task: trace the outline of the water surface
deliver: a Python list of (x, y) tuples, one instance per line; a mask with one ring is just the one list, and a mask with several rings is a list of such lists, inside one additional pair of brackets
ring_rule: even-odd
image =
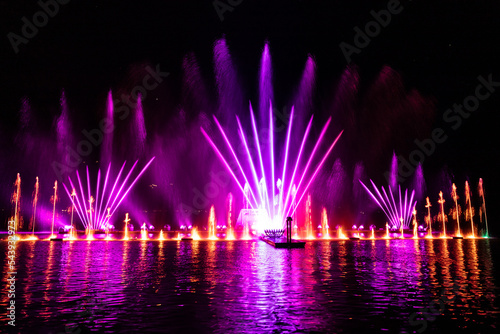
[[(497, 331), (500, 307), (498, 274), (500, 240), (408, 240), (314, 241), (308, 242), (305, 249), (275, 249), (260, 241), (93, 241), (56, 242), (34, 241), (20, 241), (16, 251), (17, 276), (16, 287), (16, 331), (23, 333), (64, 333), (91, 332), (114, 333), (306, 333), (317, 332), (350, 333), (372, 332), (395, 333), (407, 332), (488, 333)], [(4, 272), (8, 272), (7, 241), (0, 243), (0, 262)], [(5, 311), (8, 301), (6, 288), (1, 291), (0, 308)], [(2, 329), (7, 324), (2, 317)], [(2, 278), (6, 286), (6, 274)]]

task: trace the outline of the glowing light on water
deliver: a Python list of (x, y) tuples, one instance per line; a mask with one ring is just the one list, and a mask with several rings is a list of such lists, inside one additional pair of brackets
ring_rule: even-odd
[(400, 238), (403, 239), (404, 239), (403, 226), (404, 228), (404, 220), (401, 216), (400, 220), (401, 224), (400, 222), (400, 234), (401, 232)]
[[(87, 193), (85, 193), (78, 170), (76, 174), (79, 187), (79, 191), (76, 191), (76, 196), (72, 196), (64, 182), (63, 185), (85, 229), (96, 230), (105, 230), (109, 223), (110, 219), (140, 177), (146, 170), (155, 158), (153, 157), (133, 180), (128, 186), (128, 182), (138, 162), (135, 162), (123, 180), (120, 180), (127, 162), (124, 162), (113, 184), (110, 177), (111, 164), (109, 164), (102, 187), (101, 185), (101, 169), (98, 170), (97, 179), (97, 184), (95, 190), (95, 198), (91, 193), (91, 183), (88, 166), (86, 167), (87, 185)], [(75, 189), (72, 179), (68, 177), (71, 188)]]
[(232, 224), (233, 214), (232, 210), (233, 204), (233, 197), (232, 193), (228, 193), (228, 205), (227, 220), (227, 224), (226, 239), (229, 240), (235, 240), (234, 230)]
[(15, 185), (15, 190), (12, 197), (12, 201), (14, 202), (14, 208), (15, 206), (14, 213), (14, 232), (17, 233), (19, 223), (20, 215), (20, 208), (21, 188), (21, 180), (20, 173), (17, 173), (16, 182), (15, 180), (14, 187)]
[(457, 236), (459, 237), (463, 236), (461, 234), (459, 217), (460, 215), (458, 204), (458, 196), (456, 190), (457, 189), (454, 183), (452, 185), (452, 190), (451, 195), (455, 203), (455, 216), (457, 223)]
[(306, 223), (307, 235), (307, 239), (311, 239), (310, 240), (314, 239), (312, 221), (312, 207), (311, 209), (312, 203), (311, 196), (312, 195), (308, 194), (306, 202)]
[(216, 234), (216, 224), (215, 209), (213, 204), (210, 209), (208, 223), (209, 239), (211, 240), (215, 240), (217, 239)]
[(141, 227), (141, 240), (148, 240), (148, 236), (146, 223), (144, 222), (142, 226)]
[(470, 218), (471, 226), (471, 235), (474, 239), (475, 236), (475, 232), (473, 220), (474, 213), (471, 202), (471, 193), (468, 181), (466, 181), (465, 184), (465, 190), (466, 206), (468, 202), (468, 206), (466, 210), (466, 221), (468, 216), (469, 220)]
[(428, 211), (428, 215), (426, 216), (426, 220), (428, 229), (428, 233), (426, 236), (426, 238), (433, 238), (432, 233), (432, 220), (430, 210), (431, 205), (430, 201), (428, 196), (426, 199), (426, 207)]
[[(299, 170), (304, 149), (312, 124), (312, 116), (303, 135), (300, 148), (296, 156), (292, 176), (287, 175), (288, 166), (290, 155), (290, 140), (293, 121), (294, 108), (292, 107), (288, 128), (283, 151), (284, 155), (283, 166), (278, 166), (275, 154), (274, 117), (271, 102), (269, 102), (269, 136), (267, 146), (261, 144), (258, 133), (254, 114), (251, 104), (249, 105), (251, 122), (251, 128), (257, 155), (252, 157), (247, 140), (248, 136), (245, 131), (238, 116), (235, 117), (238, 124), (238, 132), (246, 154), (242, 159), (238, 156), (226, 133), (215, 116), (213, 118), (219, 130), (225, 145), (230, 150), (230, 158), (234, 159), (237, 168), (232, 168), (228, 161), (214, 141), (203, 128), (199, 128), (202, 133), (226, 168), (227, 168), (246, 199), (248, 205), (252, 209), (261, 209), (265, 210), (269, 219), (265, 220), (267, 225), (258, 226), (259, 232), (266, 228), (283, 228), (285, 218), (294, 214), (303, 197), (307, 194), (309, 187), (326, 160), (342, 133), (337, 136), (311, 174), (307, 174), (328, 128), (331, 118), (327, 120), (303, 169)], [(241, 161), (248, 161), (247, 171), (243, 168)], [(295, 183), (297, 186), (292, 193), (292, 187)], [(235, 174), (241, 174), (240, 179)], [(275, 177), (281, 174), (281, 179)], [(279, 226), (273, 226), (276, 222)]]
[(323, 208), (322, 210), (321, 221), (322, 231), (322, 235), (323, 239), (330, 239), (329, 230), (328, 220), (326, 208)]
[(338, 230), (338, 238), (341, 239), (348, 239), (342, 231), (342, 227), (339, 227)]
[(417, 225), (416, 214), (417, 212), (415, 208), (413, 211), (413, 237), (414, 239), (418, 239), (418, 234)]
[(412, 191), (411, 195), (408, 199), (408, 190), (405, 190), (404, 197), (404, 201), (401, 192), (401, 187), (399, 187), (399, 206), (396, 203), (392, 188), (388, 187), (389, 197), (384, 187), (381, 187), (382, 193), (377, 188), (372, 180), (370, 180), (377, 197), (360, 179), (359, 181), (372, 198), (382, 210), (388, 218), (392, 228), (399, 229), (408, 228), (412, 218), (412, 212), (416, 205), (416, 201), (413, 200), (415, 191)]
[(444, 204), (445, 200), (444, 200), (442, 191), (440, 191), (439, 194), (440, 199), (439, 197), (438, 203), (440, 204), (441, 208), (442, 226), (442, 233), (441, 238), (447, 238), (446, 233), (446, 219), (444, 211)]
[(193, 227), (192, 231), (191, 232), (191, 238), (194, 240), (199, 240), (202, 238), (199, 235), (196, 227)]
[(389, 225), (386, 221), (386, 234), (384, 238), (386, 239), (390, 239), (390, 236)]
[[(71, 207), (70, 230), (70, 240), (76, 240), (76, 233), (75, 228), (73, 223), (74, 217), (74, 212), (75, 208), (73, 204)], [(75, 188), (74, 190), (73, 188), (71, 195), (71, 197), (75, 198), (76, 196)], [(74, 202), (73, 200), (72, 203)]]
[(53, 204), (53, 213), (52, 218), (51, 233), (51, 237), (54, 236), (54, 229), (55, 219), (56, 211), (55, 213), (56, 207), (56, 203), (58, 198), (57, 195), (57, 181), (55, 181), (54, 186), (54, 194), (52, 198)]
[(34, 237), (35, 228), (36, 216), (36, 212), (38, 200), (39, 192), (39, 180), (37, 176), (36, 179), (34, 192), (33, 203), (33, 208), (32, 227), (32, 236)]
[(125, 216), (125, 221), (124, 219), (125, 225), (125, 227), (123, 240), (129, 240), (128, 231), (128, 226), (129, 222), (131, 219), (129, 217), (129, 213), (126, 213)]
[[(485, 217), (485, 222), (486, 232), (484, 236), (485, 238), (489, 238), (489, 234), (487, 218), (486, 211), (485, 198), (484, 194), (483, 181), (481, 177), (479, 180), (478, 189), (479, 195), (482, 199), (482, 205), (481, 207)], [(481, 214), (480, 217), (482, 216)]]

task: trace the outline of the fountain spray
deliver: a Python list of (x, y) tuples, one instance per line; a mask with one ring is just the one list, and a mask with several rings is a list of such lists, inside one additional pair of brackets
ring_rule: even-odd
[(20, 209), (20, 202), (21, 190), (20, 185), (21, 187), (21, 180), (20, 175), (18, 172), (17, 175), (15, 183), (15, 191), (13, 195), (13, 202), (15, 203), (14, 220), (15, 229), (15, 233), (17, 233), (19, 223)]
[(479, 195), (482, 199), (482, 208), (484, 212), (485, 216), (486, 232), (485, 237), (488, 238), (489, 238), (489, 233), (487, 219), (486, 211), (485, 198), (484, 194), (483, 181), (481, 177), (479, 180), (478, 191), (479, 189)]
[(32, 237), (34, 237), (35, 226), (36, 218), (36, 211), (38, 199), (39, 191), (39, 180), (37, 176), (35, 186), (33, 201), (33, 216), (32, 223), (33, 221), (32, 231)]
[(459, 218), (459, 214), (458, 201), (458, 196), (456, 190), (457, 189), (454, 183), (452, 185), (452, 192), (451, 194), (453, 199), (455, 203), (455, 211), (457, 223), (457, 236), (460, 237), (461, 237), (460, 225)]
[(413, 214), (413, 237), (414, 239), (418, 239), (417, 223), (416, 214), (417, 212), (415, 208), (414, 207)]
[(57, 181), (55, 181), (54, 185), (53, 206), (53, 213), (51, 229), (51, 238), (54, 237), (54, 230), (55, 218), (55, 214), (57, 198)]
[(326, 208), (323, 208), (322, 213), (321, 219), (322, 229), (323, 238), (325, 239), (329, 239), (330, 238), (329, 234), (329, 230), (327, 213)]
[(446, 238), (446, 226), (444, 210), (444, 204), (445, 200), (444, 200), (442, 191), (440, 191), (439, 194), (440, 198), (438, 201), (438, 202), (441, 206), (442, 225), (443, 229), (442, 238)]
[(125, 221), (125, 231), (123, 240), (129, 240), (128, 233), (128, 224), (131, 219), (129, 217), (129, 213), (126, 213), (124, 223)]
[(428, 210), (428, 214), (426, 218), (427, 222), (428, 230), (428, 235), (425, 237), (428, 238), (433, 238), (432, 235), (432, 223), (430, 210), (431, 204), (428, 196), (426, 199), (426, 206), (425, 206)]
[[(73, 203), (71, 209), (71, 216), (70, 239), (72, 240), (76, 240), (76, 235), (74, 226), (73, 221), (74, 223), (74, 212), (75, 208), (74, 204), (74, 200), (71, 202)], [(74, 188), (72, 190), (71, 197), (74, 199), (76, 196), (76, 192)]]
[(216, 239), (215, 231), (216, 223), (215, 212), (214, 205), (212, 205), (210, 209), (209, 216), (208, 224), (209, 230), (209, 239), (214, 240)]
[[(471, 230), (472, 234), (471, 235), (472, 238), (475, 238), (475, 232), (473, 220), (473, 215), (474, 215), (471, 202), (471, 193), (468, 181), (466, 181), (465, 184), (465, 190), (466, 206), (468, 202), (468, 207), (466, 213), (466, 217), (467, 215), (470, 217), (471, 225)], [(467, 213), (468, 211), (468, 215)]]

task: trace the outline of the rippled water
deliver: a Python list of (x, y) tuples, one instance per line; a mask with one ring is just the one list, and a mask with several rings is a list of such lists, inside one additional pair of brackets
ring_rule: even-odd
[[(406, 332), (486, 333), (497, 331), (500, 307), (498, 298), (499, 292), (500, 240), (409, 240), (315, 241), (308, 242), (305, 249), (276, 249), (260, 241), (134, 241), (18, 242), (16, 253), (17, 274), (16, 289), (16, 331), (27, 333), (137, 332), (142, 333), (242, 333), (329, 332), (350, 333), (373, 332), (397, 333)], [(4, 240), (0, 245), (0, 261), (4, 273), (8, 271), (7, 244)], [(1, 309), (5, 311), (8, 301), (6, 288), (1, 291)], [(6, 317), (2, 315), (2, 330), (6, 328)], [(2, 277), (5, 288), (6, 274)]]

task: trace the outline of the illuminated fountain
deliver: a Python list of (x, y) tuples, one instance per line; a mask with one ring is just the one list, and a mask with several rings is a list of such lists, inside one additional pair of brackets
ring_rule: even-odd
[(440, 199), (439, 197), (438, 203), (439, 203), (441, 207), (441, 211), (442, 229), (442, 234), (441, 238), (447, 238), (446, 233), (446, 217), (444, 211), (444, 204), (445, 200), (444, 200), (442, 191), (440, 191), (439, 194)]
[(39, 180), (37, 176), (36, 178), (35, 187), (34, 191), (33, 204), (33, 209), (32, 228), (32, 236), (34, 237), (36, 218), (36, 212), (38, 200), (39, 192)]
[(413, 237), (414, 239), (418, 239), (418, 225), (416, 217), (416, 214), (417, 212), (415, 208), (413, 211)]
[(210, 209), (208, 221), (208, 238), (211, 240), (215, 240), (217, 239), (216, 234), (216, 225), (215, 208), (213, 204)]
[(375, 238), (375, 229), (373, 225), (371, 228), (371, 235), (370, 239), (374, 240)]
[[(86, 231), (88, 240), (92, 240), (94, 231), (104, 231), (109, 228), (110, 220), (113, 215), (139, 178), (143, 174), (154, 159), (154, 156), (128, 185), (128, 182), (138, 162), (135, 162), (123, 180), (121, 179), (126, 163), (125, 161), (113, 183), (110, 177), (111, 163), (108, 167), (103, 184), (101, 184), (101, 170), (99, 169), (97, 176), (97, 184), (94, 190), (95, 194), (95, 199), (91, 192), (91, 183), (88, 166), (86, 169), (87, 183), (87, 191), (85, 193), (78, 170), (76, 173), (79, 191), (75, 191), (75, 195), (69, 191), (67, 186), (63, 182), (63, 185)], [(68, 178), (72, 190), (76, 189), (71, 178)], [(54, 205), (54, 213), (55, 211), (55, 203)]]
[(458, 205), (458, 200), (457, 189), (454, 183), (452, 185), (452, 191), (451, 195), (453, 200), (454, 200), (455, 204), (454, 216), (457, 222), (457, 233), (455, 237), (453, 238), (463, 238), (461, 234), (459, 217), (460, 215), (460, 208)]
[(53, 206), (52, 222), (51, 227), (51, 234), (50, 238), (54, 238), (57, 236), (55, 235), (54, 234), (54, 229), (56, 213), (56, 203), (58, 199), (57, 192), (57, 181), (55, 181), (53, 189), (54, 189), (54, 194), (52, 198)]
[(386, 239), (390, 239), (390, 236), (389, 225), (386, 221), (386, 234), (384, 238)]
[(233, 197), (232, 193), (228, 193), (228, 203), (227, 220), (227, 224), (226, 239), (229, 240), (235, 240), (235, 236), (234, 231), (232, 224), (232, 220), (233, 214), (232, 210), (233, 204)]
[(322, 235), (323, 239), (330, 239), (329, 233), (329, 229), (327, 213), (326, 208), (323, 208), (322, 211), (321, 217), (321, 221)]
[(373, 192), (359, 180), (359, 181), (372, 198), (384, 212), (390, 223), (392, 229), (399, 229), (401, 232), (401, 237), (403, 237), (403, 229), (408, 229), (412, 218), (412, 213), (416, 205), (416, 201), (413, 200), (415, 192), (413, 190), (409, 199), (408, 196), (408, 190), (405, 190), (404, 199), (403, 199), (400, 186), (399, 188), (399, 195), (397, 203), (393, 191), (389, 186), (388, 189), (389, 197), (384, 187), (381, 187), (382, 193), (378, 190), (373, 181), (370, 180), (377, 196), (375, 196)]
[(202, 238), (199, 235), (196, 227), (193, 227), (192, 231), (191, 232), (191, 238), (194, 240), (199, 240)]
[[(253, 110), (251, 104), (249, 105), (253, 137), (255, 141), (257, 156), (251, 156), (247, 138), (251, 138), (245, 131), (237, 115), (236, 119), (240, 137), (245, 149), (246, 157), (238, 157), (225, 131), (215, 116), (213, 118), (219, 130), (225, 144), (230, 153), (229, 156), (225, 156), (219, 147), (201, 126), (201, 131), (219, 158), (230, 173), (243, 194), (251, 211), (258, 211), (254, 216), (262, 218), (255, 221), (254, 229), (261, 234), (265, 228), (280, 229), (284, 227), (284, 217), (293, 216), (302, 199), (307, 193), (309, 187), (343, 132), (338, 135), (323, 155), (321, 160), (317, 165), (312, 174), (308, 175), (309, 170), (331, 121), (331, 116), (323, 127), (312, 151), (307, 160), (305, 167), (299, 168), (301, 164), (305, 145), (311, 129), (313, 117), (312, 116), (303, 135), (299, 151), (295, 156), (290, 156), (290, 139), (293, 122), (294, 107), (292, 107), (284, 148), (285, 155), (283, 161), (283, 165), (279, 166), (275, 158), (275, 149), (273, 110), (271, 104), (269, 110), (269, 146), (266, 151), (262, 151)], [(291, 176), (287, 175), (289, 159), (295, 158), (295, 162)], [(238, 168), (232, 168), (227, 159), (234, 159)], [(248, 165), (245, 169), (241, 164), (240, 160), (248, 160)], [(296, 192), (292, 195), (292, 187), (296, 183)], [(239, 178), (235, 175), (239, 172), (243, 176)], [(280, 171), (281, 178), (276, 179)]]
[(141, 240), (146, 241), (144, 240), (148, 240), (148, 235), (146, 223), (144, 222), (142, 226), (141, 227)]
[(311, 196), (312, 195), (308, 194), (306, 202), (306, 207), (305, 212), (306, 210), (306, 222), (305, 220), (306, 227), (306, 231), (307, 239), (314, 239), (312, 221), (312, 210), (311, 206), (312, 206)]
[(428, 229), (428, 233), (426, 236), (426, 238), (433, 238), (432, 233), (432, 219), (430, 209), (431, 205), (432, 206), (430, 202), (429, 197), (426, 197), (426, 207), (428, 211), (428, 213), (426, 217), (426, 220)]
[(20, 209), (21, 188), (21, 178), (19, 173), (17, 173), (16, 181), (15, 182), (14, 187), (15, 185), (15, 190), (12, 197), (12, 201), (14, 204), (14, 230), (16, 234), (17, 232), (19, 227), (20, 215), (21, 207)]
[(486, 209), (484, 193), (483, 182), (482, 178), (479, 179), (478, 191), (480, 198), (481, 196), (482, 202), (482, 203), (480, 211), (480, 217), (482, 218), (481, 210), (483, 213), (484, 211), (485, 221), (485, 225), (486, 231), (484, 237), (489, 238), (488, 222), (487, 221)]
[(402, 216), (400, 219), (400, 238), (403, 239), (404, 239), (404, 219)]
[(466, 216), (465, 220), (470, 219), (471, 225), (471, 233), (470, 237), (475, 239), (475, 232), (473, 220), (474, 212), (471, 202), (471, 193), (468, 181), (466, 181), (465, 184), (465, 190), (466, 210)]
[(341, 239), (348, 239), (342, 231), (342, 227), (339, 227), (338, 230), (338, 238)]
[(129, 217), (129, 213), (126, 213), (124, 223), (125, 221), (124, 235), (123, 240), (129, 240), (128, 231), (128, 225), (131, 219)]
[(161, 230), (160, 233), (158, 240), (160, 241), (164, 241), (165, 239), (163, 234), (163, 230)]

